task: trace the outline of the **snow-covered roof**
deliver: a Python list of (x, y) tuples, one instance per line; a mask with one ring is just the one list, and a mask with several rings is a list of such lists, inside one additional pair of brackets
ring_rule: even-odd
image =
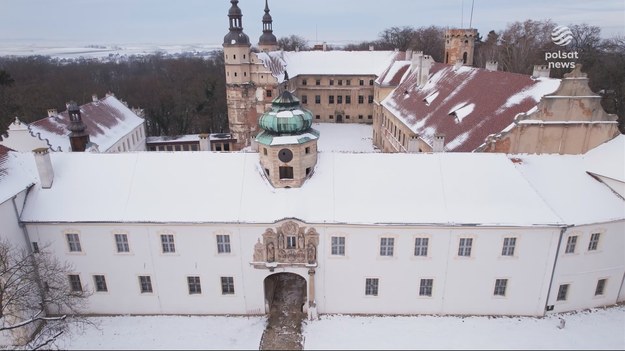
[(4, 202), (36, 182), (37, 180), (32, 171), (34, 164), (34, 159), (31, 153), (26, 153), (22, 155), (0, 145), (0, 203)]
[[(112, 95), (108, 95), (101, 100), (90, 102), (80, 106), (81, 118), (86, 126), (86, 130), (89, 134), (90, 142), (97, 144), (100, 151), (106, 151), (144, 122), (144, 119), (138, 116), (123, 103)], [(55, 116), (47, 117), (36, 121), (29, 124), (29, 129), (32, 135), (45, 139), (53, 150), (70, 151), (69, 131), (68, 128), (70, 122), (67, 110)]]
[(256, 53), (258, 59), (262, 62), (264, 66), (271, 70), (273, 76), (277, 78), (280, 84), (284, 79), (284, 70), (288, 72), (289, 77), (294, 77), (300, 75), (373, 75), (378, 76), (387, 69), (390, 64), (395, 60), (404, 56), (404, 53), (393, 51), (340, 51), (305, 51), (293, 52), (277, 51)]
[(199, 134), (187, 134), (189, 135), (169, 136), (151, 136), (146, 138), (146, 143), (151, 144), (163, 143), (184, 142), (199, 142), (200, 138), (199, 139)]
[[(517, 168), (555, 213), (561, 218), (564, 223), (571, 225), (580, 225), (621, 220), (625, 219), (625, 201), (614, 194), (612, 190), (587, 173), (587, 166), (583, 155), (523, 155), (513, 156), (516, 160), (515, 164)], [(622, 164), (625, 157), (625, 149), (621, 149), (620, 158), (608, 157), (604, 154), (608, 161)], [(622, 168), (621, 173), (625, 172)]]
[(597, 175), (607, 177), (621, 182), (625, 182), (625, 154), (625, 135), (619, 134), (617, 137), (587, 152), (584, 157), (586, 163), (587, 171)]
[[(264, 178), (257, 153), (216, 153), (212, 152), (160, 153), (138, 152), (113, 154), (87, 153), (51, 153), (55, 181), (49, 190), (36, 186), (30, 192), (21, 220), (28, 222), (98, 222), (271, 223), (286, 217), (298, 218), (310, 223), (488, 225), (516, 226), (561, 225), (561, 220), (543, 200), (503, 154), (442, 153), (438, 154), (320, 153), (314, 174), (301, 188), (275, 189)], [(182, 172), (186, 175), (184, 182), (173, 182)]]
[(533, 78), (527, 75), (498, 71), (492, 71), (464, 66), (458, 67), (434, 62), (430, 69), (428, 81), (420, 86), (417, 70), (402, 75), (400, 84), (382, 101), (382, 105), (425, 141), (432, 145), (435, 134), (445, 134), (445, 150), (464, 152), (472, 151), (482, 144), (488, 135), (500, 132), (510, 125), (517, 114), (529, 111), (537, 105), (543, 95), (551, 93), (558, 88), (560, 80), (548, 78)]

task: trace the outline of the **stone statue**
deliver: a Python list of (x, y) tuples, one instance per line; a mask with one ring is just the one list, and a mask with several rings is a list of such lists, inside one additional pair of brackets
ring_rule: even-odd
[(254, 253), (253, 258), (255, 262), (260, 262), (264, 261), (264, 257), (263, 253), (264, 249), (264, 245), (260, 242), (260, 239), (258, 239), (258, 240), (254, 247)]
[(267, 246), (267, 262), (274, 262), (275, 260), (275, 252), (274, 245), (271, 241)]
[(308, 262), (310, 264), (314, 264), (316, 261), (316, 252), (314, 245), (311, 243), (310, 243), (307, 250)]
[(280, 232), (278, 236), (278, 249), (282, 249), (284, 245), (284, 236), (282, 232)]
[(303, 249), (305, 248), (304, 241), (304, 237), (303, 233), (299, 233), (298, 238), (298, 248)]

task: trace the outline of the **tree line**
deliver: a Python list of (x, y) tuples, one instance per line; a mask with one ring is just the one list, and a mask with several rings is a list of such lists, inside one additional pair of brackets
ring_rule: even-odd
[(144, 109), (148, 135), (173, 135), (212, 132), (224, 132), (228, 130), (223, 52), (217, 51), (207, 58), (191, 57), (170, 57), (160, 54), (130, 57), (122, 61), (106, 61), (89, 59), (63, 60), (43, 56), (15, 57), (0, 58), (0, 124), (4, 131), (16, 116), (27, 123), (45, 117), (49, 108), (55, 108), (59, 111), (64, 111), (66, 102), (73, 100), (80, 104), (88, 103), (94, 93), (101, 97), (111, 92), (132, 107)]
[[(209, 58), (185, 57), (172, 57), (160, 54), (130, 57), (122, 61), (101, 61), (84, 59), (67, 61), (40, 56), (17, 58), (0, 58), (0, 128), (6, 128), (16, 115), (27, 122), (44, 117), (48, 108), (65, 109), (65, 103), (72, 99), (80, 104), (88, 102), (94, 93), (100, 96), (112, 91), (132, 107), (144, 108), (149, 135), (173, 135), (208, 132), (225, 132), (228, 128), (223, 51), (215, 51)], [(625, 132), (625, 37), (602, 38), (600, 28), (583, 24), (569, 26), (573, 34), (573, 42), (564, 49), (551, 41), (551, 32), (556, 25), (550, 20), (527, 20), (508, 24), (504, 30), (498, 31), (491, 30), (484, 38), (478, 33), (475, 43), (474, 66), (483, 68), (487, 61), (498, 61), (500, 70), (531, 75), (535, 64), (548, 64), (544, 54), (564, 50), (578, 52), (577, 62), (589, 76), (591, 89), (602, 96), (602, 105), (607, 112), (618, 115), (620, 130)], [(379, 33), (378, 39), (339, 47), (328, 44), (326, 49), (369, 50), (372, 45), (375, 50), (411, 50), (424, 52), (438, 62), (443, 62), (446, 28), (438, 26), (418, 27), (405, 26), (388, 28)], [(311, 49), (308, 40), (296, 34), (278, 39), (279, 48), (288, 51)], [(551, 68), (551, 77), (561, 78), (571, 69)]]

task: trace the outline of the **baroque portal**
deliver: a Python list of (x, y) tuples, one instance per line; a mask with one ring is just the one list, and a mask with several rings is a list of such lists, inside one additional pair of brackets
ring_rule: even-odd
[(275, 229), (271, 228), (267, 228), (262, 236), (262, 243), (259, 239), (254, 248), (254, 263), (273, 263), (289, 265), (290, 264), (306, 264), (313, 265), (317, 263), (317, 248), (319, 235), (314, 228), (307, 228), (299, 225), (293, 221), (287, 221)]

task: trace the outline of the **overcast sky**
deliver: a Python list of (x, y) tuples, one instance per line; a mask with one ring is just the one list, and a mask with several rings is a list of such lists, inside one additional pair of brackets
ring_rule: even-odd
[[(227, 12), (230, 6), (229, 0), (0, 0), (0, 46), (19, 44), (144, 44), (221, 44), (228, 27)], [(380, 31), (393, 26), (410, 26), (417, 27), (433, 25), (455, 27), (468, 27), (471, 15), (471, 0), (268, 0), (274, 21), (274, 34), (278, 37), (296, 34), (314, 42), (345, 43), (376, 39)], [(560, 25), (587, 23), (601, 27), (603, 37), (625, 34), (625, 0), (475, 0), (472, 24), (484, 37), (490, 29), (503, 30), (508, 23), (516, 21), (550, 19)], [(261, 24), (265, 0), (241, 0), (239, 5), (243, 13), (243, 27), (254, 45), (262, 31)]]

